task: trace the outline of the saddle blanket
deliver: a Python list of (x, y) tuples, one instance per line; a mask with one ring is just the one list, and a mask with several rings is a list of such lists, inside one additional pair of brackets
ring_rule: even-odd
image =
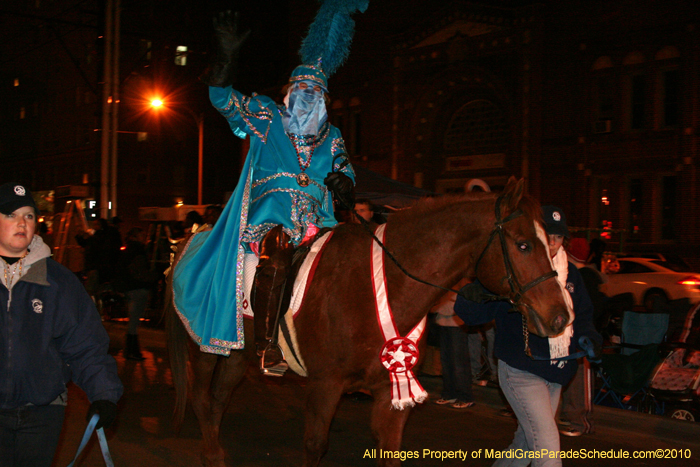
[[(304, 260), (295, 280), (289, 307), (284, 316), (284, 320), (280, 322), (279, 343), (289, 367), (300, 376), (308, 376), (303, 359), (299, 350), (294, 320), (299, 312), (307, 289), (313, 277), (313, 273), (320, 258), (320, 253), (332, 235), (332, 231), (329, 231), (313, 243), (308, 254)], [(255, 273), (259, 258), (253, 254), (245, 254), (244, 266), (245, 303), (249, 304)], [(254, 313), (251, 306), (245, 306), (243, 312), (244, 317), (252, 318)]]

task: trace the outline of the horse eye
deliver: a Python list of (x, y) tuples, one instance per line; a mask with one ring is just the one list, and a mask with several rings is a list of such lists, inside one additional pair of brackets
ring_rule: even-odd
[(526, 242), (519, 242), (518, 244), (517, 242), (517, 247), (521, 252), (525, 252), (530, 250), (530, 244)]

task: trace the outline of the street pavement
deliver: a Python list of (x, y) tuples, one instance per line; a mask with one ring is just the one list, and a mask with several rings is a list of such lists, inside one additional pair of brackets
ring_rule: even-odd
[[(200, 466), (201, 436), (192, 409), (188, 408), (183, 429), (178, 435), (171, 427), (171, 415), (175, 397), (168, 362), (164, 330), (143, 325), (140, 332), (144, 362), (124, 360), (122, 353), (126, 322), (104, 322), (111, 338), (110, 352), (115, 356), (125, 388), (117, 421), (106, 433), (115, 466), (180, 467)], [(301, 465), (305, 379), (292, 374), (281, 378), (263, 378), (251, 367), (245, 380), (236, 391), (222, 424), (221, 438), (230, 466), (281, 467)], [(441, 378), (423, 375), (419, 378), (432, 398), (414, 409), (405, 429), (402, 455), (416, 457), (403, 462), (405, 467), (424, 467), (462, 465), (484, 466), (493, 464), (494, 458), (486, 458), (487, 453), (506, 449), (512, 439), (517, 422), (498, 413), (503, 407), (497, 388), (474, 386), (476, 406), (466, 410), (458, 410), (434, 404), (441, 391)], [(596, 428), (595, 434), (572, 438), (562, 436), (561, 449), (570, 454), (576, 452), (589, 458), (564, 460), (564, 466), (700, 466), (700, 424), (675, 420), (665, 417), (596, 406), (595, 416)], [(374, 445), (369, 428), (370, 398), (352, 394), (343, 398), (331, 428), (329, 449), (321, 464), (325, 467), (372, 466), (377, 462), (372, 457)], [(73, 459), (86, 425), (85, 416), (89, 403), (80, 389), (70, 386), (69, 403), (62, 437), (54, 466), (65, 467)], [(663, 459), (599, 459), (592, 456), (627, 453), (631, 457), (636, 450), (653, 451), (676, 457)], [(104, 466), (95, 436), (76, 466)], [(439, 457), (448, 455), (459, 456), (466, 453), (467, 459)], [(690, 459), (678, 457), (690, 454)]]

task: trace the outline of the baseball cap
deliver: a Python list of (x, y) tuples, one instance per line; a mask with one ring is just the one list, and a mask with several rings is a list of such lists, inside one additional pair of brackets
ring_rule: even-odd
[(586, 263), (590, 253), (590, 248), (588, 243), (585, 239), (581, 238), (573, 238), (570, 243), (567, 249), (568, 256), (578, 262), (582, 263)]
[(566, 222), (566, 218), (562, 210), (555, 206), (550, 205), (542, 207), (543, 215), (547, 234), (552, 235), (562, 235), (567, 238), (570, 238), (570, 234)]
[(6, 183), (0, 186), (0, 213), (7, 215), (22, 207), (28, 206), (33, 208), (38, 215), (39, 211), (36, 205), (31, 192), (27, 188), (20, 184), (16, 183)]

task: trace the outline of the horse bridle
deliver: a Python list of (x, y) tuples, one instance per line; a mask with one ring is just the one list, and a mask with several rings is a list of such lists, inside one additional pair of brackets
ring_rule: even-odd
[[(494, 238), (498, 233), (502, 249), (508, 282), (511, 289), (511, 293), (515, 292), (515, 297), (493, 297), (496, 299), (503, 299), (507, 300), (515, 306), (519, 304), (522, 297), (525, 292), (539, 284), (558, 275), (555, 270), (545, 274), (521, 287), (514, 273), (507, 248), (503, 226), (507, 223), (524, 214), (519, 208), (504, 219), (500, 219), (500, 206), (503, 196), (502, 195), (497, 198), (495, 205), (495, 214), (496, 220), (494, 228), (490, 234), (487, 244), (477, 260), (475, 267), (475, 276), (478, 269), (479, 264), (492, 243)], [(408, 277), (418, 282), (443, 290), (460, 294), (458, 290), (437, 285), (421, 279), (408, 272), (388, 250), (385, 246), (382, 241), (377, 238), (366, 220), (360, 216), (356, 216), (360, 222), (373, 239), (377, 243), (396, 266)], [(524, 304), (528, 309), (534, 311), (528, 304)]]
[[(525, 214), (520, 208), (513, 212), (501, 220), (500, 205), (504, 195), (502, 195), (497, 198), (495, 205), (495, 216), (496, 220), (492, 231), (485, 247), (478, 259), (475, 266), (475, 275), (477, 274), (480, 263), (496, 237), (497, 234), (501, 243), (502, 254), (506, 272), (506, 278), (510, 287), (511, 295), (507, 297), (498, 297), (504, 298), (515, 306), (519, 305), (523, 296), (527, 291), (549, 279), (557, 276), (557, 271), (553, 270), (521, 286), (515, 274), (507, 247), (504, 228), (505, 224)], [(524, 304), (528, 309), (534, 311), (530, 305)]]
[[(515, 274), (507, 247), (504, 228), (505, 224), (525, 214), (520, 208), (501, 220), (500, 207), (503, 195), (497, 198), (495, 205), (495, 223), (486, 245), (482, 251), (475, 265), (474, 274), (478, 273), (478, 268), (483, 258), (493, 242), (497, 234), (501, 245), (503, 259), (506, 271), (506, 276), (512, 296), (490, 296), (492, 300), (504, 299), (508, 301), (515, 307), (519, 305), (524, 294), (531, 289), (547, 280), (558, 276), (557, 270), (553, 270), (521, 286)], [(377, 238), (366, 220), (360, 216), (356, 216), (373, 239), (404, 274), (415, 281), (437, 288), (459, 294), (457, 290), (440, 286), (420, 279), (409, 273), (387, 249), (381, 240)], [(579, 342), (584, 351), (569, 356), (555, 359), (547, 358), (546, 360), (568, 360), (586, 356), (590, 358), (594, 357), (593, 345), (587, 337), (585, 342)], [(529, 333), (527, 327), (527, 318), (523, 313), (523, 335), (525, 346), (525, 352), (527, 356), (536, 360), (545, 360), (544, 358), (533, 357), (529, 345)], [(525, 307), (530, 311), (536, 312), (529, 304), (525, 303)]]

